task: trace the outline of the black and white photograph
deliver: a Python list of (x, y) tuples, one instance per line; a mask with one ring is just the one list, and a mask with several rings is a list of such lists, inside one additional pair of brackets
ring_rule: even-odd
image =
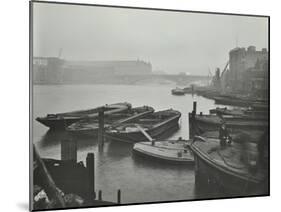
[(34, 211), (42, 210), (82, 208), (216, 199), (269, 196), (270, 134), (270, 103), (269, 87), (270, 81), (269, 16), (263, 15), (237, 14), (134, 7), (29, 1), (30, 21), (30, 191), (30, 208)]

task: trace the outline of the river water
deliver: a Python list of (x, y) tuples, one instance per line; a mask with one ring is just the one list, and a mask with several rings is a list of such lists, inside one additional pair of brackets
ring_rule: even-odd
[[(92, 108), (106, 104), (121, 102), (129, 102), (134, 106), (150, 105), (156, 110), (162, 110), (172, 108), (181, 112), (180, 129), (170, 137), (175, 138), (182, 137), (188, 140), (188, 113), (192, 111), (193, 101), (197, 101), (197, 112), (208, 113), (209, 109), (216, 107), (213, 100), (209, 100), (202, 97), (194, 96), (188, 94), (184, 96), (175, 96), (171, 95), (171, 89), (175, 87), (171, 85), (54, 85), (34, 85), (33, 90), (33, 141), (42, 157), (60, 159), (60, 141), (66, 136), (66, 132), (50, 132), (46, 127), (34, 120), (39, 116), (44, 116), (48, 113), (55, 113), (75, 110)], [(143, 160), (132, 156), (132, 144), (109, 141), (105, 141), (104, 150), (101, 154), (98, 151), (97, 141), (90, 138), (79, 138), (78, 145), (78, 161), (85, 161), (88, 152), (94, 152), (96, 159), (96, 190), (102, 190), (104, 200), (116, 202), (117, 194), (117, 190), (121, 188), (122, 194), (122, 203), (135, 203), (165, 201), (182, 200), (186, 200), (205, 197), (196, 195), (194, 180), (194, 170), (192, 166), (174, 166)]]

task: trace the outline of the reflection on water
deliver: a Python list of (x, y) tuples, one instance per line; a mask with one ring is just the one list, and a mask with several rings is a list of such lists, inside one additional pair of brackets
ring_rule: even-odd
[(78, 161), (85, 161), (88, 152), (94, 152), (96, 161), (96, 190), (103, 190), (103, 198), (110, 201), (116, 201), (116, 195), (117, 189), (121, 189), (122, 193), (122, 203), (129, 203), (192, 199), (200, 197), (195, 191), (194, 178), (194, 169), (190, 166), (182, 166), (169, 165), (158, 162), (152, 162), (136, 156), (132, 153), (133, 144), (126, 143), (108, 140), (105, 141), (103, 153), (98, 151), (98, 143), (96, 139), (84, 137), (75, 137), (64, 131), (48, 131), (47, 128), (35, 121), (36, 116), (43, 116), (48, 113), (52, 113), (96, 107), (100, 105), (126, 101), (131, 103), (135, 106), (149, 105), (153, 107), (157, 110), (172, 108), (181, 112), (182, 116), (179, 122), (179, 129), (169, 132), (172, 138), (182, 137), (188, 140), (188, 114), (192, 109), (192, 101), (198, 101), (198, 111), (207, 112), (210, 108), (214, 107), (214, 101), (191, 95), (179, 96), (172, 96), (170, 93), (171, 87), (163, 86), (126, 86), (116, 85), (112, 86), (104, 85), (66, 85), (64, 86), (34, 86), (33, 140), (39, 151), (42, 157), (60, 159), (60, 141), (66, 139), (75, 139), (78, 143)]

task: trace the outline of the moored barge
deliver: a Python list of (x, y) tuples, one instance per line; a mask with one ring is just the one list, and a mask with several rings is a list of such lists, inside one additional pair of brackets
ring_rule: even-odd
[[(125, 111), (121, 111), (121, 112), (108, 115), (105, 114), (104, 119), (104, 127), (106, 128), (110, 127), (131, 121), (145, 116), (150, 114), (154, 112), (153, 108), (149, 106), (143, 106), (141, 107), (135, 107)], [(65, 129), (73, 135), (78, 136), (86, 136), (95, 137), (98, 135), (99, 123), (98, 119), (87, 119), (74, 123)]]
[(249, 131), (263, 130), (267, 128), (268, 126), (268, 122), (266, 119), (260, 118), (251, 118), (247, 117), (247, 118), (242, 117), (230, 116), (224, 116), (208, 115), (189, 113), (189, 129), (190, 137), (193, 137), (195, 135), (199, 135), (205, 132), (212, 131), (217, 131), (222, 123), (225, 123), (230, 132)]
[[(83, 119), (97, 119), (100, 106), (96, 108), (85, 110), (80, 110), (62, 113), (51, 114), (47, 114), (47, 116), (43, 117), (37, 117), (36, 120), (45, 126), (50, 128), (51, 129), (64, 129), (70, 125), (74, 123)], [(119, 103), (107, 105), (103, 106), (104, 110), (107, 115), (116, 113), (128, 110), (130, 107), (131, 109), (131, 104), (125, 102), (123, 103)]]
[(247, 148), (243, 145), (234, 142), (232, 145), (222, 149), (219, 144), (219, 140), (215, 139), (196, 137), (190, 147), (194, 155), (195, 163), (195, 182), (197, 187), (203, 186), (211, 190), (221, 193), (225, 198), (226, 195), (235, 196), (268, 195), (268, 171), (267, 167), (257, 163), (258, 152), (255, 146), (248, 144)]
[(147, 140), (147, 138), (144, 133), (146, 133), (154, 139), (158, 139), (168, 137), (172, 133), (179, 128), (178, 120), (181, 116), (181, 112), (171, 109), (165, 110), (152, 113), (143, 117), (124, 123), (106, 130), (106, 136), (112, 139), (126, 142), (133, 143), (139, 142)]
[(239, 117), (250, 118), (261, 118), (268, 119), (268, 112), (266, 111), (262, 111), (250, 109), (246, 109), (240, 108), (229, 109), (226, 107), (217, 107), (217, 108), (209, 110), (210, 112), (210, 114), (224, 115), (241, 116)]

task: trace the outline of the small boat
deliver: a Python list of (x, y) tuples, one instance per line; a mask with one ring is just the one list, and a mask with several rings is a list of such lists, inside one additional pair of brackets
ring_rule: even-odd
[(171, 90), (172, 95), (185, 95), (185, 90), (184, 89), (176, 88)]
[[(104, 128), (106, 128), (110, 127), (131, 121), (135, 120), (135, 119), (143, 117), (149, 114), (154, 112), (154, 108), (147, 106), (143, 106), (141, 107), (137, 107), (129, 109), (125, 111), (121, 111), (117, 113), (109, 114), (105, 114), (104, 121)], [(98, 119), (86, 119), (82, 120), (72, 124), (65, 129), (73, 135), (80, 136), (92, 136), (96, 137), (98, 133), (99, 125)]]
[(193, 155), (189, 148), (189, 144), (188, 141), (184, 140), (170, 140), (168, 141), (156, 141), (152, 143), (153, 142), (142, 142), (134, 144), (133, 151), (136, 154), (145, 158), (151, 159), (167, 163), (178, 164), (193, 164), (194, 160)]
[(223, 115), (219, 116), (213, 115), (207, 115), (199, 114), (201, 115), (190, 113), (189, 114), (189, 129), (190, 137), (193, 137), (195, 135), (200, 135), (208, 131), (218, 131), (219, 128), (222, 122), (226, 122), (225, 123), (230, 132), (248, 131), (261, 130), (262, 130), (268, 127), (268, 120), (261, 118), (252, 118), (246, 117), (248, 118), (233, 116), (229, 116)]
[(178, 124), (179, 119), (181, 116), (181, 112), (171, 109), (165, 110), (152, 113), (140, 118), (132, 120), (132, 121), (124, 123), (106, 130), (106, 136), (112, 139), (131, 143), (140, 142), (146, 140), (147, 136), (144, 134), (147, 134), (154, 139), (163, 138), (167, 137), (173, 132), (178, 129), (179, 125)]
[(215, 190), (224, 193), (222, 194), (247, 196), (254, 195), (264, 195), (268, 194), (268, 168), (257, 164), (257, 149), (255, 145), (250, 143), (245, 144), (234, 143), (224, 148), (221, 148), (218, 139), (214, 139), (201, 137), (195, 137), (193, 142), (191, 143), (190, 147), (193, 153), (195, 161), (195, 180), (196, 186), (204, 186), (205, 189), (215, 187)]
[[(98, 116), (98, 114), (100, 107), (95, 108), (86, 110), (80, 110), (62, 113), (52, 114), (47, 114), (47, 116), (43, 117), (37, 117), (36, 120), (47, 127), (51, 129), (64, 129), (70, 125), (80, 120), (85, 119), (96, 119)], [(131, 104), (125, 102), (123, 103), (117, 103), (103, 106), (104, 110), (105, 110), (105, 114), (111, 114), (119, 112), (129, 110), (127, 109), (131, 108)]]

